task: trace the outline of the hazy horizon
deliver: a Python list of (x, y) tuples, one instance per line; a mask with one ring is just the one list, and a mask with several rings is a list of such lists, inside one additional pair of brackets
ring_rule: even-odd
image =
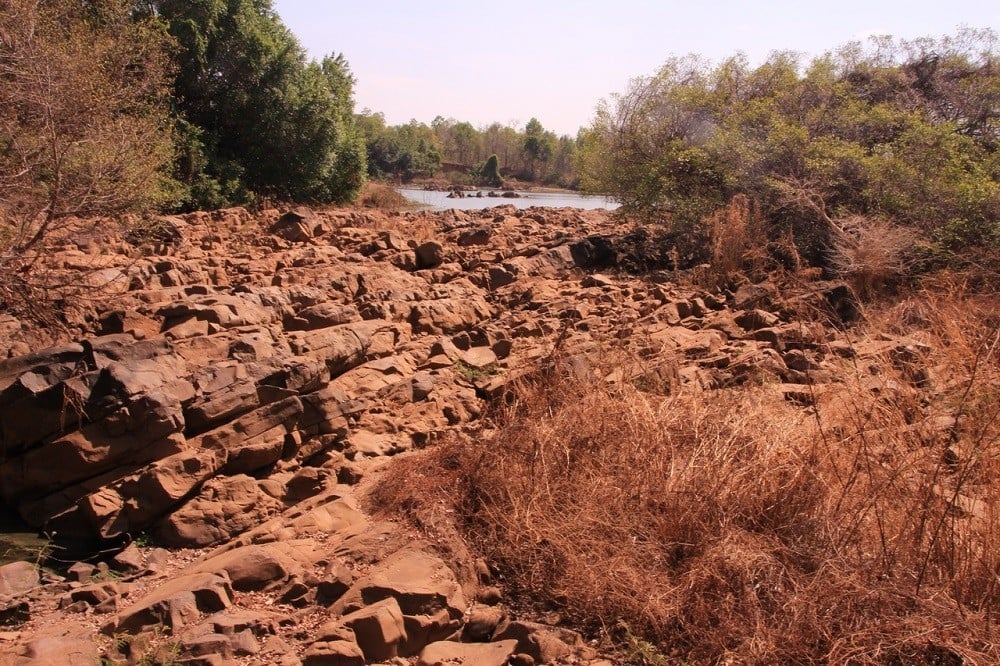
[(413, 119), (429, 124), (438, 114), (481, 127), (496, 122), (521, 126), (536, 116), (547, 130), (573, 135), (590, 121), (600, 100), (625, 89), (631, 78), (652, 74), (670, 57), (696, 53), (716, 62), (743, 51), (755, 65), (774, 51), (798, 51), (808, 58), (855, 40), (882, 33), (905, 39), (954, 34), (960, 26), (998, 29), (1000, 9), (985, 10), (981, 2), (958, 0), (950, 3), (908, 2), (872, 3), (850, 0), (817, 8), (783, 0), (760, 5), (732, 0), (709, 4), (623, 0), (613, 3), (587, 1), (538, 3), (513, 0), (490, 10), (484, 5), (443, 0), (428, 6), (382, 0), (321, 6), (305, 0), (274, 0), (274, 8), (314, 59), (332, 53), (344, 53), (357, 80), (355, 91), (357, 109), (384, 113), (388, 124), (401, 124)]

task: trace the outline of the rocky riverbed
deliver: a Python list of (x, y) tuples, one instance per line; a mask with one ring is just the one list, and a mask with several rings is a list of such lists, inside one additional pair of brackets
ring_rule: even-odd
[(478, 561), (459, 543), (443, 548), (391, 516), (372, 515), (363, 498), (393, 458), (450, 436), (475, 437), (489, 408), (517, 378), (539, 371), (555, 355), (583, 358), (624, 349), (636, 362), (606, 377), (665, 393), (681, 385), (707, 391), (768, 378), (786, 399), (807, 407), (848, 355), (913, 353), (914, 341), (889, 338), (848, 345), (836, 328), (801, 315), (823, 311), (833, 323), (858, 316), (847, 287), (817, 280), (783, 292), (767, 281), (726, 291), (687, 287), (659, 247), (604, 211), (500, 208), (391, 215), (350, 209), (249, 212), (238, 209), (165, 218), (125, 235), (110, 228), (66, 238), (48, 252), (45, 279), (88, 287), (62, 306), (63, 329), (45, 331), (26, 320), (0, 314), (0, 495), (8, 510), (51, 538), (55, 555), (71, 565), (54, 572), (24, 561), (0, 567), (0, 664), (138, 663), (143, 659), (196, 664), (458, 664), (604, 663), (597, 650), (572, 631), (511, 616), (488, 562)]

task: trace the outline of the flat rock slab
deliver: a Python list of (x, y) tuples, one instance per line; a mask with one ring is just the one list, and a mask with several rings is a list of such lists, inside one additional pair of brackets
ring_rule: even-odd
[(87, 631), (74, 631), (60, 635), (39, 636), (22, 645), (17, 654), (9, 661), (0, 654), (3, 659), (0, 663), (16, 666), (93, 666), (101, 663), (97, 646)]
[(441, 641), (430, 644), (421, 651), (417, 662), (417, 666), (504, 666), (508, 663), (508, 659), (516, 652), (517, 640), (504, 640), (492, 643), (460, 643), (448, 641)]
[(29, 591), (40, 584), (40, 579), (37, 567), (29, 562), (19, 561), (0, 566), (0, 597), (19, 595)]
[(224, 573), (199, 573), (184, 575), (168, 581), (123, 611), (102, 629), (106, 633), (137, 633), (149, 627), (166, 626), (176, 631), (181, 627), (193, 623), (201, 614), (221, 611), (232, 606), (233, 590), (228, 575)]

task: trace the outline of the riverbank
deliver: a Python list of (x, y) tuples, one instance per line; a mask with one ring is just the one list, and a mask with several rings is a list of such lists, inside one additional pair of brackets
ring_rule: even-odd
[(698, 663), (927, 663), (997, 663), (995, 564), (1000, 541), (990, 517), (1000, 504), (995, 293), (975, 293), (963, 277), (946, 275), (882, 305), (860, 303), (849, 286), (808, 269), (732, 274), (701, 265), (685, 270), (664, 238), (601, 210), (519, 208), (510, 203), (485, 210), (393, 213), (353, 208), (202, 212), (157, 219), (157, 235), (128, 233), (107, 222), (94, 233), (53, 238), (33, 280), (100, 287), (50, 305), (61, 326), (40, 327), (28, 316), (0, 315), (0, 488), (7, 506), (57, 542), (103, 554), (101, 564), (38, 572), (33, 561), (0, 568), (7, 630), (0, 633), (0, 663), (56, 663), (70, 653), (118, 663), (191, 659), (238, 664), (411, 663), (521, 664)]

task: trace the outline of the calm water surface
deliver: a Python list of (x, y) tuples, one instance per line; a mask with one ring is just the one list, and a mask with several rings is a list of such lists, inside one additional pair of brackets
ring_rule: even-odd
[(519, 198), (488, 197), (484, 189), (482, 198), (475, 197), (476, 192), (466, 192), (465, 198), (447, 198), (448, 192), (423, 190), (410, 188), (397, 188), (407, 199), (431, 210), (444, 210), (449, 209), (474, 210), (510, 204), (520, 209), (536, 206), (547, 207), (572, 207), (590, 210), (595, 209), (614, 210), (620, 204), (606, 197), (584, 195), (568, 192), (518, 192)]

